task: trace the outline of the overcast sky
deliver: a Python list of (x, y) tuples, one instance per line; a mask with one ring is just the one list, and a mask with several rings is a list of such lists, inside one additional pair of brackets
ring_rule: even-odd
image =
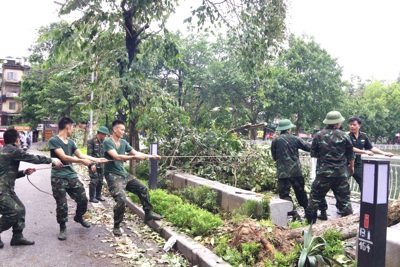
[[(297, 35), (306, 34), (314, 37), (316, 42), (320, 44), (333, 57), (338, 59), (339, 65), (343, 67), (346, 79), (352, 74), (360, 76), (364, 79), (376, 79), (394, 81), (400, 75), (400, 39), (398, 27), (400, 23), (400, 0), (292, 0), (289, 5), (288, 22), (289, 29)], [(57, 6), (53, 0), (0, 0), (0, 22), (1, 28), (0, 57), (22, 57), (28, 55), (28, 49), (35, 39), (38, 28), (58, 19), (56, 12)], [(182, 25), (181, 19), (187, 16), (176, 16), (173, 25)], [(186, 8), (191, 4), (185, 3)], [(194, 2), (199, 0), (189, 0)]]

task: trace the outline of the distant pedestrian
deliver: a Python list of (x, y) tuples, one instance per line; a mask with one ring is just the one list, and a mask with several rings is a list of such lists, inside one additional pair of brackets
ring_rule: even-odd
[[(2, 216), (0, 219), (0, 233), (12, 228), (13, 234), (10, 244), (11, 246), (26, 245), (32, 245), (36, 242), (27, 240), (23, 235), (23, 230), (25, 227), (25, 207), (14, 190), (16, 179), (29, 175), (36, 171), (33, 167), (19, 172), (19, 166), (21, 161), (37, 164), (52, 164), (58, 167), (62, 166), (61, 161), (55, 158), (52, 159), (44, 156), (30, 154), (18, 148), (20, 144), (20, 134), (14, 129), (10, 129), (4, 132), (4, 137), (5, 145), (0, 150), (0, 213)], [(0, 248), (4, 248), (4, 244), (0, 239)]]
[[(305, 181), (301, 169), (301, 164), (299, 158), (299, 149), (309, 152), (310, 150), (310, 144), (309, 144), (301, 138), (291, 134), (291, 128), (296, 127), (287, 119), (279, 121), (279, 125), (276, 130), (281, 131), (280, 135), (275, 137), (272, 141), (271, 146), (271, 151), (273, 159), (276, 161), (277, 171), (279, 198), (293, 202), (290, 192), (292, 186), (298, 202), (305, 210), (308, 207), (308, 198), (304, 189)], [(292, 218), (299, 221), (300, 217), (293, 203), (293, 210), (287, 214), (294, 217)]]
[(327, 124), (326, 128), (316, 133), (311, 146), (311, 157), (317, 158), (317, 169), (316, 178), (312, 185), (308, 206), (306, 210), (306, 217), (309, 223), (314, 223), (317, 218), (317, 210), (321, 202), (325, 201), (325, 196), (331, 188), (336, 198), (336, 207), (342, 212), (342, 216), (351, 215), (353, 211), (350, 200), (350, 189), (348, 181), (349, 175), (354, 173), (354, 157), (353, 146), (348, 135), (339, 129), (344, 119), (339, 111), (332, 111), (327, 114), (323, 123)]
[(60, 226), (60, 231), (58, 235), (58, 240), (67, 240), (66, 222), (68, 221), (68, 214), (67, 193), (77, 204), (74, 220), (87, 228), (91, 226), (90, 222), (84, 219), (83, 215), (86, 213), (87, 209), (88, 200), (86, 196), (85, 189), (81, 181), (79, 180), (77, 172), (73, 168), (72, 163), (79, 163), (89, 167), (93, 162), (102, 163), (108, 161), (104, 158), (95, 158), (84, 154), (80, 151), (75, 143), (69, 138), (71, 137), (75, 122), (69, 117), (62, 117), (58, 123), (59, 133), (49, 139), (49, 145), (51, 156), (60, 159), (66, 167), (59, 169), (52, 169), (51, 174), (51, 182), (54, 199), (55, 198), (57, 206), (56, 211), (57, 221)]
[[(88, 166), (90, 180), (89, 189), (89, 201), (94, 203), (98, 203), (100, 201), (105, 201), (102, 195), (102, 189), (104, 177), (104, 168), (103, 164), (99, 163), (93, 163)], [(87, 141), (87, 154), (92, 157), (99, 158), (104, 157), (104, 152), (102, 144), (105, 139), (109, 133), (108, 129), (104, 126), (100, 126), (95, 137)]]
[(116, 203), (114, 207), (114, 225), (113, 232), (115, 236), (122, 236), (120, 225), (123, 220), (126, 203), (126, 195), (125, 190), (132, 193), (136, 194), (139, 198), (145, 212), (144, 222), (152, 220), (160, 220), (164, 216), (160, 216), (152, 212), (153, 208), (150, 199), (148, 188), (135, 177), (127, 172), (124, 167), (123, 162), (129, 160), (143, 160), (149, 158), (159, 159), (160, 155), (150, 155), (134, 150), (125, 139), (123, 139), (125, 132), (125, 125), (123, 121), (115, 120), (112, 124), (112, 136), (103, 142), (105, 157), (110, 160), (110, 161), (105, 164), (105, 176), (108, 186), (109, 191), (113, 197)]

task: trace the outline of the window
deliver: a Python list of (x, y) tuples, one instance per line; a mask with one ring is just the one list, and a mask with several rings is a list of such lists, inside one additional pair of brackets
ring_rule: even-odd
[(10, 101), (9, 104), (9, 110), (15, 110), (16, 108), (16, 102)]
[(18, 81), (18, 76), (17, 72), (7, 72), (7, 80), (10, 81)]

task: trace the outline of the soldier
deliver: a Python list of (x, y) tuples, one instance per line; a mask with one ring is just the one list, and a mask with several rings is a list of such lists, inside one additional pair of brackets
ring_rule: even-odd
[[(93, 163), (88, 166), (89, 174), (90, 178), (89, 191), (89, 201), (94, 203), (98, 203), (100, 201), (106, 201), (102, 196), (102, 190), (104, 173), (104, 169), (102, 164), (98, 163)], [(104, 153), (102, 144), (104, 140), (109, 133), (108, 129), (104, 126), (100, 126), (95, 137), (89, 140), (87, 144), (87, 154), (92, 157), (99, 158), (103, 157)]]
[(327, 127), (316, 134), (311, 145), (311, 157), (317, 157), (317, 169), (316, 178), (312, 185), (309, 202), (306, 212), (306, 217), (309, 223), (314, 223), (317, 218), (317, 210), (319, 205), (323, 202), (328, 191), (332, 189), (336, 199), (336, 207), (343, 212), (341, 216), (346, 216), (352, 214), (353, 212), (350, 200), (350, 190), (348, 180), (349, 174), (354, 174), (354, 157), (353, 146), (349, 136), (339, 129), (344, 119), (339, 111), (330, 111), (323, 122)]
[[(300, 161), (299, 160), (299, 154), (298, 149), (310, 152), (310, 145), (302, 139), (296, 136), (291, 134), (291, 128), (296, 127), (287, 119), (279, 121), (279, 125), (276, 130), (281, 131), (280, 135), (274, 138), (271, 144), (271, 151), (273, 159), (276, 161), (277, 169), (278, 186), (279, 198), (293, 202), (290, 192), (291, 187), (293, 187), (297, 200), (302, 207), (306, 209), (308, 202), (307, 194), (304, 189), (304, 178), (302, 174)], [(301, 219), (294, 205), (293, 210), (287, 214), (295, 220)]]
[(76, 144), (70, 139), (74, 126), (74, 121), (68, 117), (62, 117), (58, 124), (59, 130), (59, 134), (49, 139), (49, 145), (51, 156), (60, 159), (66, 167), (59, 169), (52, 169), (51, 174), (51, 181), (53, 196), (55, 198), (57, 206), (56, 210), (57, 220), (60, 226), (60, 231), (58, 235), (58, 240), (66, 240), (67, 236), (66, 227), (66, 223), (68, 220), (68, 207), (66, 193), (77, 203), (75, 219), (73, 220), (88, 228), (91, 226), (90, 222), (86, 221), (83, 217), (87, 210), (87, 206), (88, 202), (83, 184), (79, 179), (77, 173), (74, 169), (71, 163), (79, 163), (88, 166), (94, 162), (103, 163), (107, 161), (105, 158), (95, 158), (84, 154), (78, 149)]
[(123, 161), (132, 160), (132, 159), (143, 160), (149, 158), (159, 159), (160, 155), (150, 155), (139, 152), (132, 148), (126, 140), (122, 139), (125, 132), (125, 125), (123, 121), (115, 120), (112, 124), (112, 134), (111, 138), (107, 138), (103, 143), (105, 153), (104, 157), (112, 161), (107, 162), (104, 169), (106, 181), (107, 181), (109, 191), (116, 202), (114, 209), (114, 225), (113, 232), (115, 236), (121, 236), (122, 234), (120, 227), (125, 211), (126, 195), (125, 190), (137, 194), (142, 204), (145, 215), (144, 221), (159, 220), (164, 217), (157, 215), (152, 212), (153, 207), (150, 202), (148, 188), (144, 185), (135, 177), (127, 172), (124, 168)]
[[(26, 175), (30, 175), (36, 170), (33, 168), (29, 168), (23, 171), (18, 171), (19, 167), (21, 161), (37, 164), (47, 164), (51, 163), (58, 167), (62, 166), (62, 162), (55, 158), (53, 159), (43, 156), (29, 154), (18, 148), (20, 144), (20, 134), (14, 129), (10, 129), (4, 132), (5, 145), (0, 150), (0, 213), (2, 216), (0, 219), (0, 233), (7, 230), (12, 227), (13, 235), (11, 241), (11, 246), (26, 245), (32, 245), (36, 242), (27, 240), (22, 233), (25, 226), (25, 207), (14, 191), (15, 180)], [(0, 239), (0, 248), (4, 248), (4, 244)]]
[(364, 133), (360, 131), (361, 126), (362, 122), (361, 118), (357, 117), (353, 117), (349, 119), (349, 126), (350, 130), (349, 134), (353, 145), (354, 152), (358, 154), (355, 159), (354, 170), (353, 178), (358, 184), (361, 190), (362, 188), (362, 178), (363, 174), (362, 167), (361, 154), (366, 154), (373, 157), (374, 154), (381, 154), (392, 158), (395, 154), (388, 152), (384, 152), (377, 148), (373, 147), (369, 140), (368, 136)]

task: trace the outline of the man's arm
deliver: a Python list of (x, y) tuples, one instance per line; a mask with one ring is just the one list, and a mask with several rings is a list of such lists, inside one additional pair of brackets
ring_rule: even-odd
[(389, 152), (385, 152), (377, 148), (373, 147), (372, 149), (371, 147), (371, 150), (373, 153), (380, 154), (385, 156), (392, 157), (394, 156), (394, 154)]
[[(65, 154), (63, 149), (59, 148), (55, 149), (54, 150), (54, 151), (57, 156), (62, 162), (66, 162), (84, 164), (85, 166), (89, 166), (92, 163), (91, 160), (77, 157), (69, 156)], [(75, 152), (80, 150), (77, 149)]]
[(134, 155), (136, 159), (141, 160), (145, 160), (143, 159), (150, 158), (155, 159), (157, 160), (161, 158), (159, 155), (153, 155), (147, 154), (137, 151), (134, 149), (132, 149), (129, 153), (130, 155)]
[(87, 155), (83, 154), (79, 149), (77, 149), (74, 151), (74, 155), (80, 159), (85, 160), (89, 160), (93, 162), (100, 163), (104, 163), (108, 161), (106, 158), (97, 158)]
[(353, 149), (354, 153), (359, 154), (365, 154), (371, 156), (375, 155), (374, 154), (374, 152), (370, 150), (367, 150), (359, 149), (355, 147), (353, 147)]

